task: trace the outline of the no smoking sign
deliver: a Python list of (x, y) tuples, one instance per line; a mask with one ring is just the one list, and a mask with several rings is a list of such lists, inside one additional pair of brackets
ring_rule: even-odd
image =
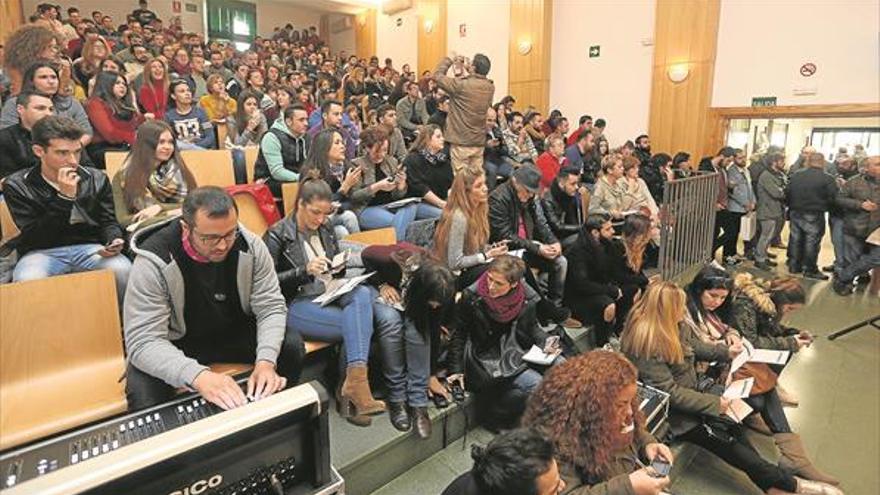
[(815, 74), (817, 70), (817, 66), (813, 63), (806, 63), (801, 66), (799, 70), (800, 74), (804, 77), (810, 77)]

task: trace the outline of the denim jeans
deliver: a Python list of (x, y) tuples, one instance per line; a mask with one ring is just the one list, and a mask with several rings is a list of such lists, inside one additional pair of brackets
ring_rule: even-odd
[(333, 228), (337, 239), (341, 239), (351, 234), (360, 232), (361, 231), (357, 216), (353, 211), (347, 210), (335, 213), (329, 217), (329, 221)]
[(768, 250), (776, 231), (777, 225), (785, 220), (781, 218), (776, 219), (765, 219), (759, 220), (759, 229), (760, 235), (757, 241), (754, 254), (756, 262), (766, 262), (768, 259)]
[(23, 256), (17, 263), (13, 272), (13, 281), (15, 282), (45, 278), (57, 275), (104, 269), (108, 269), (113, 272), (116, 284), (117, 298), (121, 307), (131, 266), (130, 260), (121, 254), (107, 258), (102, 257), (96, 253), (104, 246), (98, 244), (80, 244), (32, 251)]
[(748, 397), (743, 400), (759, 414), (772, 433), (791, 433), (791, 429), (784, 411), (782, 404), (775, 387), (766, 393)]
[(442, 214), (442, 209), (422, 201), (418, 205), (416, 217), (417, 220), (440, 218)]
[(790, 234), (787, 252), (789, 270), (794, 272), (801, 271), (812, 273), (818, 272), (817, 261), (821, 242), (825, 229), (825, 221), (823, 213), (792, 211), (790, 215)]
[(383, 303), (373, 302), (373, 311), (383, 363), (383, 370), (389, 394), (388, 400), (392, 402), (404, 402), (412, 407), (424, 407), (428, 405), (427, 391), (430, 372), (430, 338), (418, 330), (413, 322), (400, 311)]
[(369, 230), (385, 228), (390, 226), (394, 228), (397, 240), (404, 240), (406, 236), (407, 227), (416, 217), (419, 205), (417, 204), (409, 204), (393, 211), (380, 206), (370, 206), (363, 209), (358, 218), (360, 226), (363, 230)]
[(828, 221), (833, 248), (835, 257), (834, 266), (835, 271), (843, 269), (846, 257), (845, 253), (846, 251), (844, 233), (844, 218), (829, 213)]
[(513, 168), (511, 164), (505, 161), (498, 163), (487, 161), (483, 161), (483, 168), (485, 172), (486, 180), (486, 185), (491, 192), (497, 185), (498, 176), (501, 176), (508, 180), (511, 174), (512, 174)]
[(369, 287), (361, 285), (325, 307), (311, 301), (312, 298), (302, 298), (294, 300), (289, 306), (287, 320), (287, 330), (297, 332), (307, 339), (329, 342), (343, 341), (345, 345), (347, 364), (361, 363), (366, 364), (373, 330), (373, 301), (376, 296), (376, 291)]
[(203, 150), (207, 149), (195, 144), (185, 141), (179, 139), (175, 141), (177, 149), (182, 151), (185, 150)]
[(233, 148), (231, 151), (235, 181), (236, 184), (246, 184), (247, 180), (246, 157), (243, 149), (237, 149)]
[(531, 394), (538, 386), (543, 378), (540, 372), (529, 368), (511, 380), (505, 380), (478, 392), (477, 399), (478, 415), (482, 417), (486, 422), (495, 424), (502, 427), (511, 427), (518, 423), (520, 417), (525, 410), (526, 404)]
[(855, 277), (866, 273), (873, 268), (880, 267), (880, 246), (873, 245), (869, 245), (864, 241), (856, 237), (845, 234), (846, 250), (846, 258), (843, 267), (837, 272), (838, 278), (841, 282), (848, 284), (852, 283)]
[(533, 255), (530, 253), (526, 253), (523, 258), (529, 268), (534, 268), (544, 273), (548, 273), (548, 288), (546, 298), (559, 307), (562, 301), (567, 273), (567, 260), (565, 256), (561, 255), (551, 260), (544, 258), (539, 255)]

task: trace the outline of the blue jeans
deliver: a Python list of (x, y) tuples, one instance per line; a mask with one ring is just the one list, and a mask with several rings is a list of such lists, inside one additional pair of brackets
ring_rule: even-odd
[(176, 146), (178, 150), (203, 150), (207, 149), (195, 144), (178, 139), (176, 141)]
[(329, 217), (330, 224), (333, 228), (337, 239), (341, 239), (351, 234), (360, 232), (361, 231), (357, 216), (355, 213), (349, 210), (335, 213)]
[(405, 239), (408, 225), (416, 218), (419, 204), (409, 204), (393, 211), (387, 209), (381, 206), (370, 206), (363, 209), (358, 218), (361, 228), (365, 230), (370, 230), (384, 228), (391, 226), (395, 229), (396, 239), (401, 240)]
[(880, 267), (880, 246), (872, 245), (868, 245), (865, 241), (853, 236), (845, 234), (846, 250), (846, 255), (844, 264), (839, 271), (836, 272), (839, 280), (844, 283), (851, 284), (856, 277), (867, 273), (873, 268)]
[(312, 297), (296, 299), (289, 306), (287, 320), (287, 329), (298, 332), (306, 339), (329, 342), (343, 341), (345, 345), (347, 364), (361, 363), (366, 364), (368, 359), (370, 342), (373, 330), (373, 301), (377, 295), (374, 289), (361, 285), (325, 307), (311, 301)]
[(418, 330), (410, 319), (406, 318), (402, 312), (385, 304), (374, 302), (373, 310), (383, 362), (383, 370), (389, 393), (388, 400), (392, 402), (405, 402), (412, 407), (424, 407), (428, 405), (427, 391), (430, 373), (430, 338)]
[(790, 215), (790, 234), (787, 252), (789, 270), (793, 272), (803, 271), (809, 273), (818, 272), (817, 262), (821, 241), (825, 231), (825, 221), (823, 213), (792, 211)]
[(835, 257), (834, 266), (835, 271), (843, 269), (846, 256), (845, 254), (844, 221), (843, 217), (837, 216), (830, 214), (828, 220), (833, 248)]
[(117, 296), (121, 308), (131, 265), (130, 260), (121, 254), (107, 258), (102, 257), (96, 253), (104, 246), (97, 244), (80, 244), (32, 251), (23, 256), (16, 265), (13, 272), (13, 282), (40, 279), (65, 274), (105, 269), (111, 270), (115, 277)]
[(442, 214), (442, 209), (435, 206), (429, 204), (423, 201), (423, 202), (418, 203), (416, 218), (418, 220), (439, 218)]
[(501, 176), (508, 180), (511, 174), (512, 174), (513, 168), (511, 164), (505, 161), (498, 163), (487, 161), (484, 160), (483, 165), (486, 177), (486, 183), (489, 190), (493, 190), (497, 185), (498, 176)]
[(487, 420), (500, 426), (508, 427), (516, 424), (524, 411), (528, 400), (531, 394), (538, 386), (542, 379), (542, 374), (533, 369), (528, 368), (511, 380), (504, 380), (484, 390), (480, 390), (477, 397), (479, 414)]
[(750, 396), (744, 399), (756, 412), (758, 412), (772, 433), (791, 433), (791, 429), (784, 412), (782, 404), (775, 387), (769, 391), (762, 394)]

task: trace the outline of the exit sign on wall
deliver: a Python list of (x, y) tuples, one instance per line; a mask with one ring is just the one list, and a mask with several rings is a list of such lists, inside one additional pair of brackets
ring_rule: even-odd
[(589, 58), (596, 58), (600, 56), (600, 45), (594, 45), (589, 47)]
[(775, 107), (777, 104), (777, 97), (753, 97), (751, 103), (751, 107)]

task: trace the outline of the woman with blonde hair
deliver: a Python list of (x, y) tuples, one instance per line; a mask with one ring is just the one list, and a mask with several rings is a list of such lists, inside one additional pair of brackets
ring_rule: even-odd
[(78, 83), (87, 93), (90, 97), (89, 86), (89, 81), (99, 73), (102, 69), (102, 62), (113, 54), (106, 40), (102, 36), (97, 37), (87, 39), (83, 45), (82, 54), (80, 58), (73, 62), (73, 74)]
[(490, 260), (507, 252), (507, 245), (502, 243), (496, 246), (486, 245), (489, 238), (488, 209), (488, 189), (483, 171), (465, 167), (454, 179), (447, 201), (435, 230), (434, 239), (434, 255), (458, 275), (458, 285), (459, 289), (469, 286), (478, 279), (486, 269)]
[(844, 493), (830, 484), (802, 479), (791, 475), (780, 467), (763, 459), (747, 439), (736, 415), (736, 401), (699, 389), (695, 361), (728, 361), (741, 351), (741, 346), (705, 343), (684, 325), (680, 325), (687, 315), (686, 293), (672, 282), (658, 282), (649, 286), (630, 312), (621, 340), (621, 350), (638, 369), (640, 381), (670, 394), (669, 426), (671, 435), (678, 440), (693, 443), (713, 453), (732, 466), (742, 470), (761, 490), (769, 494), (818, 494), (835, 495)]
[(138, 93), (137, 102), (144, 113), (152, 113), (156, 119), (163, 119), (168, 106), (169, 80), (169, 74), (167, 63), (160, 58), (152, 58), (145, 63), (143, 74), (143, 84)]
[(590, 198), (589, 213), (602, 213), (607, 214), (618, 220), (623, 218), (623, 201), (625, 192), (624, 175), (624, 155), (617, 153), (612, 153), (601, 159), (602, 174), (598, 179), (594, 190)]
[(204, 110), (209, 119), (216, 124), (227, 122), (227, 118), (235, 116), (237, 108), (237, 101), (226, 92), (225, 83), (221, 74), (216, 73), (208, 76), (206, 84), (208, 93), (199, 99), (199, 104)]

